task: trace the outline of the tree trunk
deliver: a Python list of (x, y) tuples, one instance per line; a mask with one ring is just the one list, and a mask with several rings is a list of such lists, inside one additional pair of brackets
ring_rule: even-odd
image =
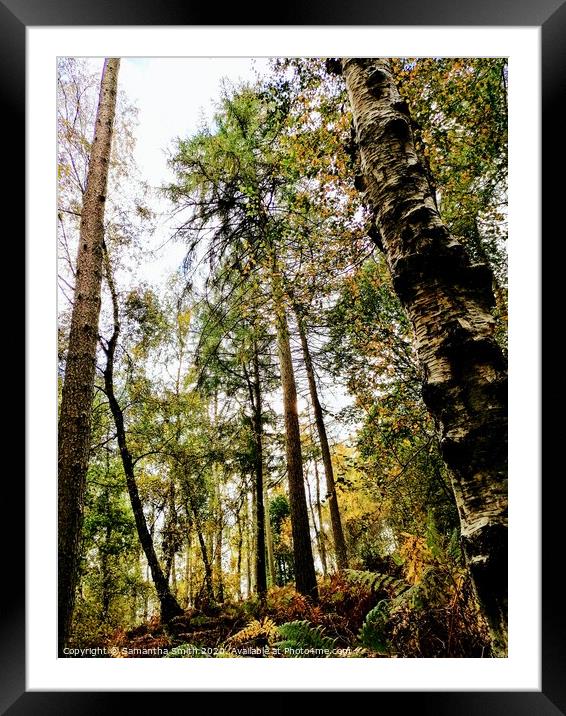
[(317, 462), (315, 459), (314, 464), (315, 481), (316, 497), (316, 504), (319, 527), (320, 543), (320, 549), (323, 571), (324, 576), (326, 576), (328, 572), (325, 530), (324, 529), (322, 515), (322, 509), (320, 497), (320, 480)]
[(108, 256), (104, 250), (106, 275), (112, 299), (114, 324), (114, 330), (106, 349), (107, 360), (104, 375), (105, 389), (116, 428), (119, 449), (129, 495), (139, 539), (147, 559), (159, 601), (162, 622), (169, 622), (174, 617), (184, 613), (170, 590), (168, 581), (163, 572), (156, 554), (152, 537), (148, 529), (135, 477), (133, 460), (127, 444), (123, 412), (115, 396), (114, 385), (114, 363), (115, 351), (120, 329), (117, 297)]
[(243, 597), (242, 592), (242, 586), (241, 582), (242, 578), (242, 556), (243, 536), (242, 527), (241, 512), (238, 510), (237, 517), (237, 532), (238, 536), (237, 547), (237, 561), (236, 565), (237, 587), (237, 592), (238, 600), (241, 601)]
[(302, 315), (296, 307), (295, 312), (309, 388), (321, 450), (321, 454), (324, 468), (327, 492), (337, 567), (340, 571), (348, 567), (346, 544), (343, 531), (337, 496), (330, 451), (322, 408), (319, 400), (314, 371)]
[(265, 521), (263, 458), (263, 439), (262, 402), (258, 350), (254, 341), (253, 368), (253, 379), (248, 382), (252, 412), (254, 440), (255, 499), (254, 505), (255, 509), (255, 589), (262, 600), (265, 596), (267, 589), (266, 564)]
[(491, 629), (495, 654), (505, 653), (507, 642), (507, 371), (505, 357), (493, 337), (494, 321), (489, 311), (494, 305), (491, 270), (483, 264), (472, 264), (464, 248), (451, 236), (439, 217), (423, 167), (415, 151), (407, 105), (400, 97), (386, 60), (344, 59), (341, 64), (351, 104), (367, 197), (375, 215), (379, 243), (383, 248), (396, 291), (413, 324), (418, 354), (423, 372), (423, 399), (439, 428), (443, 456), (452, 474), (452, 482), (460, 517), (463, 543), (477, 595)]
[(249, 501), (246, 494), (246, 564), (247, 586), (247, 597), (249, 598), (253, 592), (252, 575), (251, 562), (252, 564), (253, 540), (253, 533), (250, 527), (249, 506)]
[(286, 443), (286, 457), (288, 477), (296, 589), (303, 594), (318, 600), (318, 594), (310, 534), (302, 461), (299, 424), (297, 406), (297, 393), (290, 345), (288, 324), (280, 282), (275, 273), (273, 292), (283, 400)]
[(86, 190), (83, 199), (81, 217), (75, 288), (58, 430), (58, 639), (59, 655), (64, 657), (63, 650), (69, 637), (78, 579), (78, 570), (91, 431), (91, 418), (94, 384), (102, 275), (102, 247), (104, 231), (104, 213), (115, 110), (119, 59), (110, 57), (104, 64), (93, 142), (90, 156)]
[(316, 544), (323, 568), (323, 574), (326, 575), (325, 556), (323, 557), (324, 549), (322, 545), (321, 536), (317, 524), (312, 497), (312, 493), (309, 479), (307, 473), (306, 483), (307, 487), (308, 505), (310, 511), (313, 528), (315, 535)]
[(267, 553), (267, 559), (269, 579), (269, 586), (276, 586), (276, 575), (273, 544), (273, 538), (269, 510), (269, 504), (267, 488), (267, 482), (264, 478), (263, 484), (264, 492), (263, 497), (265, 521), (265, 533)]
[(192, 579), (191, 558), (192, 536), (189, 531), (187, 538), (185, 558), (185, 578), (184, 601), (185, 609), (188, 609), (192, 604)]
[(173, 595), (177, 598), (177, 588), (176, 565), (176, 555), (174, 552), (171, 565), (170, 582), (170, 588)]
[(163, 548), (165, 560), (164, 571), (166, 579), (172, 586), (172, 593), (175, 594), (175, 588), (173, 584), (176, 548), (176, 524), (177, 520), (176, 515), (175, 481), (171, 473), (169, 485), (167, 516), (165, 524), (165, 538)]
[(251, 574), (251, 589), (252, 593), (257, 592), (257, 531), (257, 491), (254, 480), (252, 485), (251, 498), (251, 545), (252, 553), (251, 557), (253, 568)]
[(216, 598), (219, 603), (224, 602), (224, 587), (223, 583), (222, 560), (223, 538), (223, 521), (221, 512), (219, 509), (218, 524), (218, 528), (216, 533), (215, 556), (216, 588)]

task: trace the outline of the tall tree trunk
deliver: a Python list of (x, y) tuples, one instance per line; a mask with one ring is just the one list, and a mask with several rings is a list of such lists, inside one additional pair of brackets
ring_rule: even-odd
[(252, 562), (253, 542), (253, 532), (249, 514), (249, 501), (246, 495), (246, 563), (247, 585), (247, 597), (249, 598), (253, 592), (252, 575), (252, 570), (251, 566)]
[(243, 537), (241, 513), (239, 510), (237, 516), (237, 532), (238, 536), (237, 547), (237, 561), (236, 565), (237, 587), (237, 592), (238, 600), (241, 601), (243, 597), (242, 592), (242, 557)]
[(104, 63), (94, 137), (90, 155), (86, 189), (82, 205), (75, 288), (58, 430), (58, 641), (59, 655), (64, 657), (63, 650), (68, 641), (74, 607), (77, 582), (85, 495), (91, 433), (91, 422), (102, 275), (102, 247), (104, 231), (104, 214), (115, 111), (119, 58), (109, 58)]
[(197, 526), (197, 536), (201, 552), (204, 570), (206, 600), (210, 603), (212, 602), (214, 597), (213, 586), (213, 577), (211, 564), (208, 556), (208, 552), (204, 535), (201, 528)]
[(185, 574), (184, 578), (185, 584), (184, 605), (187, 610), (192, 604), (192, 579), (191, 558), (192, 536), (189, 531), (187, 538), (185, 557)]
[(322, 408), (319, 400), (315, 376), (303, 318), (299, 309), (295, 307), (295, 312), (309, 388), (321, 450), (321, 454), (324, 468), (336, 560), (338, 570), (346, 569), (348, 565), (346, 544), (343, 531), (335, 483), (331, 457)]
[(112, 299), (114, 330), (105, 350), (107, 359), (104, 374), (105, 390), (116, 428), (118, 444), (122, 463), (126, 479), (126, 483), (134, 516), (138, 536), (147, 560), (160, 604), (161, 621), (167, 622), (176, 616), (182, 614), (182, 610), (169, 588), (168, 580), (164, 574), (156, 554), (152, 537), (148, 529), (135, 477), (134, 462), (128, 447), (127, 442), (123, 412), (116, 398), (114, 388), (114, 362), (116, 346), (120, 330), (118, 302), (108, 255), (104, 248), (105, 266), (106, 276)]
[(258, 532), (257, 527), (258, 522), (257, 517), (258, 517), (257, 504), (257, 492), (254, 481), (251, 494), (251, 545), (252, 553), (251, 557), (253, 566), (251, 577), (252, 578), (251, 585), (251, 592), (257, 592), (257, 536)]
[(321, 561), (323, 565), (323, 574), (326, 575), (326, 569), (323, 558), (323, 553), (324, 549), (322, 545), (321, 539), (321, 535), (318, 528), (315, 513), (312, 496), (311, 486), (307, 475), (306, 479), (308, 502), (308, 506), (310, 511), (313, 528), (315, 534), (315, 538), (318, 551)]
[(254, 439), (254, 470), (255, 474), (254, 497), (255, 555), (255, 589), (262, 600), (265, 596), (267, 589), (266, 561), (265, 522), (263, 460), (263, 440), (262, 399), (259, 366), (259, 359), (257, 345), (254, 340), (253, 353), (253, 374), (251, 380), (246, 369), (244, 370), (248, 386), (252, 416), (252, 420)]
[(264, 478), (263, 484), (264, 492), (263, 497), (265, 521), (265, 537), (267, 552), (267, 560), (269, 579), (269, 586), (276, 586), (276, 575), (273, 542), (273, 537), (269, 509), (269, 504), (267, 486), (267, 482)]
[(216, 533), (215, 556), (216, 588), (216, 598), (219, 603), (224, 602), (224, 587), (223, 583), (222, 560), (223, 538), (223, 521), (221, 511), (219, 511), (218, 522), (218, 528)]
[(324, 577), (328, 572), (326, 544), (326, 538), (322, 516), (322, 509), (320, 497), (320, 480), (317, 462), (315, 459), (314, 464), (315, 481), (316, 499), (316, 504), (319, 528), (320, 542), (320, 550)]
[[(169, 484), (167, 516), (165, 527), (164, 553), (165, 559), (164, 569), (166, 580), (171, 584), (173, 579), (176, 548), (176, 524), (177, 520), (176, 516), (175, 495), (175, 480), (171, 472)], [(176, 593), (173, 587), (171, 592)]]
[(340, 62), (351, 104), (368, 200), (375, 214), (378, 242), (383, 248), (396, 291), (413, 324), (418, 354), (423, 372), (423, 399), (439, 428), (442, 453), (452, 475), (452, 483), (460, 516), (463, 544), (479, 600), (492, 632), (494, 654), (506, 653), (507, 640), (507, 361), (493, 337), (494, 321), (489, 311), (494, 305), (491, 270), (485, 264), (472, 264), (463, 246), (454, 239), (441, 221), (422, 165), (415, 151), (407, 105), (400, 96), (386, 60), (346, 59)]
[(170, 588), (173, 595), (177, 598), (177, 588), (176, 565), (176, 555), (174, 552), (171, 565), (170, 582)]
[(297, 403), (297, 393), (290, 345), (288, 324), (283, 297), (282, 287), (278, 275), (274, 272), (273, 292), (282, 389), (286, 443), (286, 457), (288, 478), (296, 588), (301, 593), (318, 600), (318, 594), (310, 534), (303, 470)]

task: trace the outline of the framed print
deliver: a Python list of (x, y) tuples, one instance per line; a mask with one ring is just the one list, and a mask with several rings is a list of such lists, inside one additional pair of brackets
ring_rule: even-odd
[[(4, 54), (3, 88), (16, 133), (26, 119), (27, 484), (11, 479), (12, 505), (26, 506), (25, 556), (18, 553), (24, 529), (9, 537), (0, 672), (2, 713), (99, 711), (137, 691), (370, 691), (429, 713), (566, 713), (563, 615), (555, 575), (561, 561), (558, 504), (551, 483), (540, 496), (540, 230), (561, 205), (549, 166), (561, 166), (557, 120), (562, 84), (566, 12), (558, 0), (529, 7), (482, 2), (460, 8), (450, 3), (310, 6), (295, 14), (283, 7), (275, 25), (234, 6), (212, 26), (208, 9), (126, 2), (110, 9), (90, 2), (45, 4), (32, 0), (4, 0), (0, 6)], [(67, 566), (62, 535), (61, 495), (63, 450), (59, 437), (59, 518), (57, 514), (57, 401), (70, 426), (79, 425), (81, 399), (66, 414), (50, 355), (71, 354), (76, 343), (76, 385), (101, 414), (81, 455), (91, 455), (90, 488), (79, 494), (82, 538), (89, 546)], [(488, 339), (482, 324), (506, 325), (506, 257), (499, 250), (498, 229), (509, 221), (509, 632), (507, 636), (507, 567), (506, 536), (507, 475), (497, 496), (487, 489), (489, 508), (473, 516), (482, 495), (472, 493), (492, 464), (507, 464), (507, 430), (506, 385), (506, 338)], [(381, 345), (418, 367), (386, 372), (364, 328), (379, 314)], [(146, 137), (139, 180), (127, 154), (140, 124)], [(60, 307), (65, 290), (89, 297), (80, 318)], [(247, 83), (261, 75), (268, 58), (281, 58), (255, 95)], [(470, 421), (479, 400), (489, 404), (489, 428)], [(494, 175), (507, 173), (507, 115), (509, 119), (509, 204)], [(478, 237), (461, 254), (449, 235), (468, 236), (472, 222)], [(89, 332), (90, 306), (102, 304), (102, 328)], [(78, 602), (56, 598), (66, 588), (75, 595), (78, 570), (83, 574)], [(78, 272), (70, 259), (61, 270), (61, 247), (79, 254)], [(97, 657), (199, 656), (198, 661)], [(474, 126), (462, 130), (461, 106), (472, 108)], [(411, 386), (423, 391), (425, 408), (408, 401)], [(450, 390), (441, 391), (443, 365), (451, 366)], [(169, 175), (159, 175), (167, 138)], [(98, 358), (78, 364), (89, 343)], [(450, 162), (429, 149), (442, 141)], [(23, 187), (11, 181), (10, 208)], [(475, 151), (457, 138), (469, 131)], [(173, 249), (172, 235), (183, 238), (183, 249)], [(144, 254), (142, 234), (154, 242)], [(450, 325), (434, 315), (458, 316)], [(138, 118), (129, 97), (142, 105)]]

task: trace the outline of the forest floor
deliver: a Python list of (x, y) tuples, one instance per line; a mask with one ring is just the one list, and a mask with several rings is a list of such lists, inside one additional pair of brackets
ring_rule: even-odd
[(384, 596), (360, 585), (353, 586), (337, 574), (319, 583), (319, 599), (317, 603), (298, 593), (290, 586), (270, 588), (263, 603), (255, 595), (245, 600), (204, 606), (200, 609), (189, 608), (180, 616), (165, 624), (155, 617), (131, 630), (117, 630), (106, 639), (104, 645), (112, 656), (125, 657), (208, 657), (359, 656), (371, 657), (388, 656), (363, 647), (357, 637), (363, 626), (366, 616)]
[(488, 635), (484, 623), (452, 600), (432, 608), (427, 604), (420, 606), (414, 601), (400, 601), (394, 595), (399, 581), (389, 578), (377, 588), (361, 583), (353, 584), (342, 575), (336, 574), (319, 581), (319, 598), (316, 603), (296, 592), (292, 586), (270, 588), (262, 604), (256, 595), (244, 600), (187, 609), (182, 615), (164, 625), (157, 616), (128, 631), (119, 629), (104, 639), (103, 647), (110, 656), (122, 658), (143, 657), (205, 658), (210, 657), (360, 657), (364, 658), (427, 657), (486, 657), (490, 655)]

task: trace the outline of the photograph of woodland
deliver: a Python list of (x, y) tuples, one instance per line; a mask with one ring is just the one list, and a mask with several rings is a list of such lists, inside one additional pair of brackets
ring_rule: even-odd
[(507, 657), (507, 59), (501, 58), (61, 58), (57, 64), (58, 298), (58, 652), (60, 657), (179, 658), (322, 658)]

